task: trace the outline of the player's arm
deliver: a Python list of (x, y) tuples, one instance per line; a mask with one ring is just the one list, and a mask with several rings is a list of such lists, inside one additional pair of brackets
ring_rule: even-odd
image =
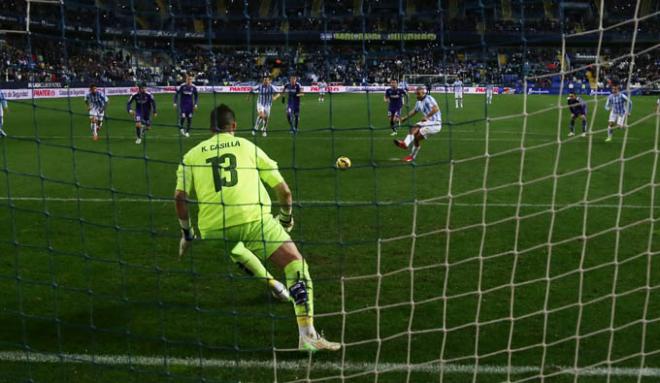
[(608, 111), (610, 110), (611, 101), (611, 97), (609, 95), (606, 101), (606, 103), (604, 107), (605, 110)]
[(631, 114), (632, 108), (632, 101), (627, 95), (622, 93), (622, 95), (624, 99), (626, 102), (626, 112), (627, 114)]
[(179, 87), (174, 94), (173, 101), (173, 107), (176, 109), (178, 105), (178, 99), (179, 93), (181, 88)]
[(155, 98), (152, 96), (150, 96), (150, 103), (153, 109), (153, 116), (156, 117), (158, 115), (157, 110), (156, 101), (155, 103)]
[(282, 94), (283, 93), (279, 93), (275, 91), (277, 90), (271, 85), (273, 93), (274, 94), (273, 101), (277, 100)]
[(302, 91), (302, 86), (299, 86), (296, 92), (296, 97), (301, 97), (305, 95)]
[(192, 191), (193, 183), (192, 177), (193, 177), (191, 168), (187, 167), (183, 164), (180, 164), (177, 170), (177, 181), (174, 198), (175, 200), (175, 209), (181, 230), (181, 237), (179, 245), (179, 257), (184, 256), (190, 247), (194, 237), (194, 230), (190, 222), (190, 219), (188, 203), (188, 191)]
[(405, 122), (405, 121), (416, 114), (417, 114), (417, 110), (418, 109), (414, 108), (410, 111), (402, 118), (400, 120), (401, 123)]
[(292, 194), (287, 184), (278, 169), (277, 163), (266, 155), (260, 148), (256, 147), (257, 167), (259, 174), (261, 180), (275, 191), (277, 195), (280, 208), (277, 217), (284, 228), (288, 233), (292, 230), (294, 223), (292, 212)]
[(439, 112), (439, 107), (436, 105), (434, 105), (429, 113), (429, 114), (424, 117), (424, 120), (429, 120), (433, 117), (432, 116)]
[(8, 104), (7, 100), (3, 97), (1, 102), (1, 106), (5, 112), (9, 111)]
[(196, 87), (193, 88), (194, 104), (194, 109), (197, 109), (198, 107), (198, 103), (199, 95), (198, 91)]
[(386, 89), (384, 96), (384, 102), (387, 102), (385, 103), (389, 102), (389, 95)]
[(135, 95), (131, 95), (127, 103), (127, 112), (132, 115), (136, 114), (135, 113), (133, 109), (132, 110), (132, 105), (135, 98)]

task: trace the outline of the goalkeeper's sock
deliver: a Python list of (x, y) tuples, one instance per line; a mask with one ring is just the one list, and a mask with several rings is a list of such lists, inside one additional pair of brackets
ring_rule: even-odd
[(97, 134), (96, 125), (95, 123), (91, 123), (90, 126), (92, 134), (95, 135)]
[(574, 122), (572, 119), (569, 124), (569, 129), (572, 134), (574, 131)]
[(188, 117), (187, 120), (187, 126), (186, 130), (188, 133), (191, 129), (192, 122), (192, 118), (190, 117)]
[(294, 120), (295, 121), (294, 124), (295, 125), (294, 130), (297, 131), (299, 126), (299, 116), (300, 115), (296, 114)]
[(408, 146), (409, 148), (410, 144), (414, 141), (414, 136), (411, 134), (409, 134), (405, 137), (404, 142), (407, 148)]
[(183, 117), (181, 117), (179, 123), (179, 128), (182, 129), (183, 129), (184, 123), (185, 118)]
[(586, 134), (587, 122), (586, 118), (582, 120), (582, 132)]
[(140, 127), (136, 127), (136, 136), (137, 138), (141, 138), (141, 129)]
[(292, 300), (294, 303), (294, 309), (296, 316), (300, 335), (315, 336), (316, 332), (314, 327), (313, 320), (314, 309), (313, 302), (313, 283), (305, 260), (295, 260), (284, 266), (284, 271), (286, 278), (286, 284), (290, 291)]

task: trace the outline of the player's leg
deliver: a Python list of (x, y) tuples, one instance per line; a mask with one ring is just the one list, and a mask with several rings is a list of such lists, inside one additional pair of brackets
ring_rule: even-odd
[(421, 134), (421, 130), (419, 130), (415, 135), (415, 139), (413, 145), (410, 156), (411, 160), (415, 160), (421, 148), (421, 142), (425, 139), (424, 135)]
[(300, 114), (300, 110), (298, 109), (297, 108), (294, 112), (294, 124), (295, 128), (294, 129), (294, 133), (297, 133), (299, 129)]
[(192, 122), (193, 114), (192, 110), (186, 113), (186, 123), (185, 136), (188, 137), (190, 136), (190, 132), (192, 128)]
[(6, 137), (7, 135), (3, 128), (4, 122), (4, 117), (1, 113), (0, 115), (0, 137)]
[(262, 136), (266, 137), (267, 135), (268, 124), (269, 120), (269, 116), (270, 108), (268, 107), (269, 108), (265, 108), (262, 114), (262, 127), (261, 125)]
[(459, 99), (457, 95), (455, 93), (455, 108), (458, 109), (459, 107)]
[(574, 136), (574, 128), (576, 117), (575, 113), (574, 115), (573, 113), (572, 115), (569, 122), (569, 137), (572, 136)]
[(179, 122), (179, 127), (180, 131), (183, 131), (184, 127), (184, 124), (186, 116), (185, 112), (182, 111), (180, 115)]
[(586, 136), (587, 128), (587, 119), (586, 114), (582, 114), (580, 117), (582, 125), (582, 135), (583, 137)]
[(237, 266), (247, 274), (263, 281), (268, 285), (271, 290), (272, 295), (280, 301), (289, 301), (290, 296), (287, 287), (272, 276), (265, 267), (261, 260), (240, 242), (230, 250), (230, 257)]
[(308, 265), (299, 252), (289, 235), (275, 218), (271, 216), (264, 216), (263, 220), (242, 225), (244, 231), (242, 235), (245, 246), (256, 255), (269, 259), (278, 267), (284, 270), (286, 281), (286, 285), (289, 290), (294, 309), (299, 330), (299, 348), (303, 350), (314, 351), (322, 349), (335, 350), (340, 349), (340, 344), (327, 341), (318, 335), (314, 327), (314, 288)]
[(261, 105), (257, 104), (257, 116), (252, 131), (252, 135), (255, 135), (259, 128), (262, 123), (262, 109)]
[(292, 108), (290, 106), (288, 107), (287, 108), (287, 120), (290, 126), (290, 132), (294, 132), (294, 127), (293, 112)]
[(97, 115), (97, 132), (102, 129), (103, 124), (104, 120), (104, 112), (99, 112)]
[(414, 125), (410, 128), (408, 133), (404, 139), (405, 140), (399, 140), (395, 139), (394, 142), (395, 145), (403, 149), (408, 149), (411, 143), (413, 143), (415, 134), (416, 134), (419, 129), (419, 125), (415, 124), (417, 125)]
[(395, 122), (395, 114), (392, 110), (388, 110), (388, 116), (390, 127), (390, 128), (392, 131), (392, 135), (396, 135), (397, 127), (396, 129)]
[(613, 110), (610, 113), (608, 120), (608, 125), (607, 134), (608, 136), (605, 141), (608, 142), (612, 140), (613, 133), (613, 129), (616, 123), (618, 116), (615, 114)]
[(460, 108), (463, 108), (463, 94), (461, 94), (461, 96), (459, 100), (460, 100)]
[(142, 143), (141, 142), (143, 129), (142, 131), (142, 124), (140, 116), (136, 115), (135, 120), (136, 139), (135, 143), (138, 144)]

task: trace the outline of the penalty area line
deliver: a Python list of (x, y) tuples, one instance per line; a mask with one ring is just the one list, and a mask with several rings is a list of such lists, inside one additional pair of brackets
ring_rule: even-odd
[[(90, 198), (84, 197), (80, 198), (62, 197), (15, 196), (10, 197), (4, 196), (0, 196), (0, 201), (16, 201), (41, 202), (39, 201), (52, 202), (74, 203), (78, 202), (85, 203), (110, 203), (114, 202), (121, 203), (174, 203), (174, 198), (161, 198), (157, 197), (149, 198)], [(371, 205), (388, 206), (403, 205), (407, 206), (416, 204), (411, 201), (400, 201), (386, 200), (382, 201), (362, 200), (301, 200), (294, 201), (294, 205), (301, 205), (309, 207), (318, 206), (336, 206), (345, 207)], [(562, 208), (570, 204), (530, 203), (521, 203), (520, 207), (539, 208), (550, 208), (548, 207)], [(620, 209), (620, 204), (593, 203), (587, 203), (588, 208), (601, 208)], [(417, 201), (417, 205), (422, 206), (426, 205), (431, 206), (448, 206), (449, 202), (439, 201)], [(497, 207), (506, 208), (517, 207), (519, 204), (511, 203), (488, 202), (485, 207)], [(484, 203), (452, 202), (451, 205), (455, 207), (473, 207), (482, 208)], [(652, 205), (638, 204), (622, 204), (621, 209), (650, 209)], [(583, 208), (585, 203), (572, 204), (576, 208)], [(660, 205), (654, 207), (654, 209), (660, 209)]]
[[(418, 364), (355, 362), (348, 361), (341, 363), (318, 361), (309, 363), (307, 359), (296, 361), (289, 360), (273, 362), (272, 360), (233, 360), (187, 357), (168, 357), (133, 355), (105, 355), (83, 354), (26, 352), (14, 351), (0, 352), (0, 362), (50, 363), (65, 364), (83, 364), (117, 366), (167, 367), (174, 366), (198, 368), (202, 367), (211, 368), (225, 368), (303, 371), (307, 369), (319, 371), (376, 372), (382, 373), (389, 372), (407, 371), (436, 374), (441, 372), (447, 374), (473, 374), (502, 375), (510, 373), (515, 375), (524, 374), (542, 374), (540, 367), (531, 366), (481, 365), (431, 362)], [(545, 374), (560, 375), (635, 377), (660, 377), (660, 368), (606, 367), (590, 367), (578, 368), (557, 366), (552, 368)]]

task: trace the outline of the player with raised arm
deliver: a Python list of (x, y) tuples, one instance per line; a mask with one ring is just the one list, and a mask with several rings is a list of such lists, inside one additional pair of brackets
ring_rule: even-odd
[[(210, 129), (213, 135), (187, 152), (178, 168), (175, 196), (176, 212), (182, 229), (179, 256), (185, 255), (194, 238), (188, 210), (188, 197), (194, 193), (199, 207), (197, 223), (202, 239), (222, 240), (228, 249), (233, 249), (241, 242), (249, 252), (242, 251), (233, 253), (236, 261), (248, 265), (256, 278), (268, 279), (264, 266), (257, 257), (262, 261), (269, 260), (284, 271), (286, 282), (295, 311), (299, 332), (299, 349), (306, 351), (329, 350), (336, 351), (342, 347), (339, 343), (327, 341), (314, 328), (314, 289), (307, 262), (301, 255), (288, 233), (293, 228), (292, 207), (292, 193), (278, 170), (277, 163), (251, 142), (234, 135), (237, 128), (234, 112), (224, 104), (212, 111)], [(271, 201), (265, 184), (276, 192), (280, 206), (278, 219), (271, 214)]]
[(398, 82), (395, 78), (390, 81), (390, 88), (386, 89), (384, 97), (384, 101), (388, 104), (388, 110), (387, 114), (390, 123), (390, 127), (392, 131), (390, 135), (395, 136), (397, 135), (398, 126), (400, 125), (400, 115), (403, 104), (403, 100), (408, 97), (406, 90), (398, 87)]
[(0, 92), (0, 137), (6, 137), (7, 135), (5, 131), (4, 130), (4, 113), (6, 113), (9, 109), (7, 99), (1, 89)]
[(276, 94), (276, 89), (271, 83), (271, 79), (267, 74), (263, 78), (262, 83), (254, 88), (253, 92), (257, 94), (257, 105), (256, 103), (257, 116), (255, 124), (252, 131), (252, 135), (256, 135), (257, 131), (261, 130), (262, 136), (267, 137), (267, 128), (272, 104), (276, 99), (280, 97), (280, 94)]
[(569, 93), (567, 100), (571, 114), (571, 118), (569, 126), (569, 132), (568, 136), (571, 137), (575, 135), (575, 120), (579, 118), (582, 122), (582, 132), (581, 136), (586, 138), (587, 122), (587, 104), (578, 96), (573, 91)]
[[(174, 108), (179, 110), (180, 115), (179, 120), (179, 129), (181, 134), (186, 137), (189, 137), (192, 123), (193, 112), (197, 110), (199, 96), (197, 88), (193, 83), (193, 77), (190, 75), (186, 75), (185, 83), (180, 86), (179, 87), (174, 95)], [(184, 120), (186, 123), (186, 127), (184, 130)]]
[(608, 142), (612, 141), (614, 127), (621, 128), (625, 128), (627, 116), (630, 114), (632, 107), (632, 101), (624, 94), (620, 90), (620, 85), (616, 83), (612, 83), (612, 92), (608, 97), (605, 106), (605, 110), (610, 111), (608, 122), (608, 136), (605, 141)]
[(494, 87), (492, 83), (488, 83), (486, 86), (486, 103), (488, 104), (492, 104), (494, 89)]
[(441, 113), (435, 99), (430, 95), (428, 95), (425, 87), (418, 87), (416, 90), (416, 103), (414, 109), (401, 119), (402, 123), (417, 113), (422, 113), (424, 117), (418, 122), (411, 127), (408, 134), (404, 140), (394, 140), (394, 144), (402, 149), (406, 150), (410, 147), (411, 143), (414, 143), (411, 154), (403, 159), (407, 163), (415, 160), (421, 147), (421, 142), (431, 136), (440, 132), (442, 127)]
[(287, 117), (290, 127), (290, 133), (295, 134), (298, 132), (299, 126), (300, 104), (300, 97), (305, 96), (302, 92), (302, 88), (298, 82), (296, 76), (292, 75), (289, 82), (283, 87), (282, 94), (287, 94)]
[(318, 88), (318, 101), (320, 102), (324, 102), (325, 96), (327, 89), (327, 83), (324, 81), (322, 80), (317, 84)]
[(89, 88), (89, 92), (83, 97), (89, 113), (90, 125), (93, 140), (97, 141), (99, 137), (98, 132), (102, 127), (105, 110), (110, 99), (105, 94), (98, 90), (95, 84), (91, 84)]
[(456, 108), (463, 108), (463, 96), (464, 90), (463, 83), (460, 78), (458, 78), (454, 81), (453, 85), (455, 101)]
[[(151, 125), (151, 113), (155, 117), (157, 116), (156, 103), (154, 97), (146, 90), (146, 84), (140, 83), (138, 88), (138, 92), (131, 95), (127, 103), (127, 110), (130, 115), (134, 116), (136, 132), (136, 144), (141, 144), (145, 131), (150, 129)], [(134, 110), (131, 108), (134, 101), (136, 105)]]

